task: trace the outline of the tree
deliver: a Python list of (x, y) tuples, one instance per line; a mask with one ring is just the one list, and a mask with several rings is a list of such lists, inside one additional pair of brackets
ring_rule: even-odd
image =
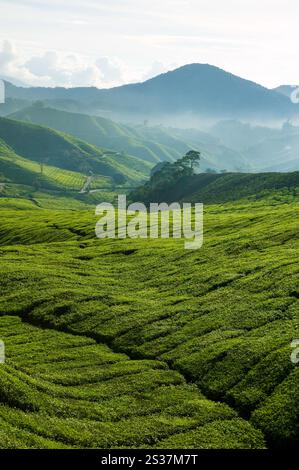
[(199, 164), (200, 159), (200, 155), (201, 155), (199, 151), (191, 150), (184, 156), (173, 163), (167, 162), (161, 162), (156, 165), (151, 172), (151, 176), (149, 184), (152, 187), (162, 187), (166, 185), (172, 185), (177, 181), (184, 177), (191, 177), (194, 173), (194, 167)]
[(183, 162), (185, 162), (190, 165), (190, 166), (192, 173), (193, 173), (195, 165), (196, 166), (198, 166), (201, 158), (201, 152), (195, 150), (191, 150), (186, 153), (186, 154), (182, 159)]
[(198, 151), (192, 150), (188, 152), (181, 158), (174, 162), (159, 162), (152, 170), (150, 180), (141, 187), (130, 193), (130, 197), (134, 200), (151, 200), (151, 198), (156, 198), (158, 193), (167, 191), (167, 188), (173, 188), (175, 185), (186, 184), (186, 180), (194, 175), (194, 167), (199, 164), (201, 153)]
[(165, 166), (166, 164), (167, 166), (167, 162), (163, 161), (164, 162), (160, 162), (155, 165), (151, 170), (150, 175), (151, 177), (156, 173), (161, 171)]

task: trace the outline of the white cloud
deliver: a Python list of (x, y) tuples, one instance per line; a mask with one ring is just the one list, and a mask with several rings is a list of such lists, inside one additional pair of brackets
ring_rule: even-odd
[(143, 81), (175, 68), (177, 64), (165, 64), (160, 61), (154, 61), (148, 69), (144, 68), (139, 68), (133, 72), (128, 69), (127, 65), (115, 57), (110, 58), (105, 56), (95, 59), (86, 57), (76, 54), (65, 54), (58, 51), (47, 51), (24, 58), (22, 50), (17, 50), (12, 43), (6, 40), (0, 47), (0, 74), (23, 81), (25, 83), (35, 86), (62, 86), (66, 87), (83, 86), (96, 86), (100, 88), (116, 86), (131, 82)]
[(37, 56), (33, 57), (24, 64), (25, 68), (31, 73), (39, 77), (57, 78), (61, 80), (66, 78), (64, 72), (59, 65), (58, 57), (56, 53), (52, 51), (47, 51), (41, 56)]
[(110, 82), (115, 82), (119, 83), (123, 81), (123, 75), (121, 63), (116, 60), (112, 60), (107, 57), (102, 57), (98, 59), (97, 58), (96, 65), (100, 72), (102, 77), (103, 81), (108, 84)]
[(33, 79), (40, 78), (47, 82), (49, 85), (72, 86), (83, 86), (100, 85), (101, 77), (95, 65), (85, 63), (78, 57), (74, 55), (65, 56), (61, 55), (54, 51), (48, 51), (40, 56), (33, 56), (24, 64), (24, 68), (32, 75)]
[(22, 51), (16, 51), (12, 43), (5, 40), (0, 48), (0, 74), (19, 79), (29, 84), (43, 86), (63, 86), (67, 87), (78, 86), (87, 86), (108, 87), (125, 83), (126, 69), (124, 65), (117, 59), (111, 59), (107, 57), (101, 57), (95, 60), (86, 58), (75, 54), (65, 54), (55, 51), (46, 51), (38, 55), (33, 55), (25, 60), (22, 60)]
[(5, 42), (4, 40), (2, 46), (0, 49), (0, 73), (4, 74), (8, 74), (10, 70), (12, 64), (16, 57), (16, 54), (14, 50), (13, 46), (9, 41), (5, 40)]

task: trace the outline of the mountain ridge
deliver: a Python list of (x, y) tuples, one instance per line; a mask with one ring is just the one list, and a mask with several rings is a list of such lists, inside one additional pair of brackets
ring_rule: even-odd
[(255, 119), (270, 118), (279, 120), (297, 116), (299, 112), (297, 107), (285, 96), (273, 90), (268, 89), (250, 80), (244, 79), (209, 64), (188, 64), (150, 79), (143, 82), (124, 85), (107, 89), (99, 89), (92, 87), (62, 88), (45, 88), (41, 87), (31, 88), (19, 88), (7, 83), (7, 96), (13, 98), (35, 100), (75, 100), (95, 110), (125, 116), (137, 115), (139, 119), (148, 116), (166, 116), (173, 113), (177, 115), (189, 113), (211, 118), (240, 118)]

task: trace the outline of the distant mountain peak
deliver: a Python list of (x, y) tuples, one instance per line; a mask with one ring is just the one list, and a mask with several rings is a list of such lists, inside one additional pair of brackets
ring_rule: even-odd
[[(151, 118), (157, 123), (162, 122), (180, 127), (178, 121), (181, 116), (181, 123), (188, 118), (202, 120), (239, 119), (263, 123), (267, 120), (272, 122), (281, 121), (299, 116), (299, 109), (286, 96), (274, 90), (270, 90), (252, 81), (241, 78), (214, 65), (197, 63), (191, 63), (159, 75), (144, 82), (120, 86), (110, 89), (82, 88), (28, 88), (8, 87), (7, 94), (13, 98), (48, 101), (52, 100), (61, 101), (72, 100), (78, 102), (80, 107), (89, 113), (104, 113), (111, 118), (131, 121)], [(191, 121), (187, 126), (192, 127)], [(177, 116), (176, 123), (173, 121)]]

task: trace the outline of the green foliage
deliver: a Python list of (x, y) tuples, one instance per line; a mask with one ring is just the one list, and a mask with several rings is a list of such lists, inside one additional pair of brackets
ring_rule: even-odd
[(158, 164), (152, 169), (150, 180), (145, 183), (144, 187), (132, 192), (130, 196), (131, 198), (136, 200), (139, 196), (144, 197), (145, 194), (148, 200), (148, 195), (158, 192), (167, 192), (168, 188), (172, 188), (178, 184), (182, 179), (190, 177), (194, 175), (194, 167), (198, 166), (200, 159), (200, 152), (192, 150), (190, 150), (181, 158), (172, 163), (166, 162)]
[[(13, 182), (21, 183), (35, 186), (36, 181), (39, 181), (40, 187), (44, 189), (51, 189), (63, 191), (70, 190), (78, 192), (83, 186), (87, 176), (81, 173), (60, 168), (45, 164), (41, 164), (31, 160), (20, 157), (15, 154), (12, 158), (12, 154), (5, 152), (3, 155), (0, 149), (0, 172), (6, 176), (6, 180)], [(91, 188), (96, 189), (97, 187), (104, 188), (110, 188), (112, 183), (110, 177), (100, 176), (94, 176), (92, 183)]]

